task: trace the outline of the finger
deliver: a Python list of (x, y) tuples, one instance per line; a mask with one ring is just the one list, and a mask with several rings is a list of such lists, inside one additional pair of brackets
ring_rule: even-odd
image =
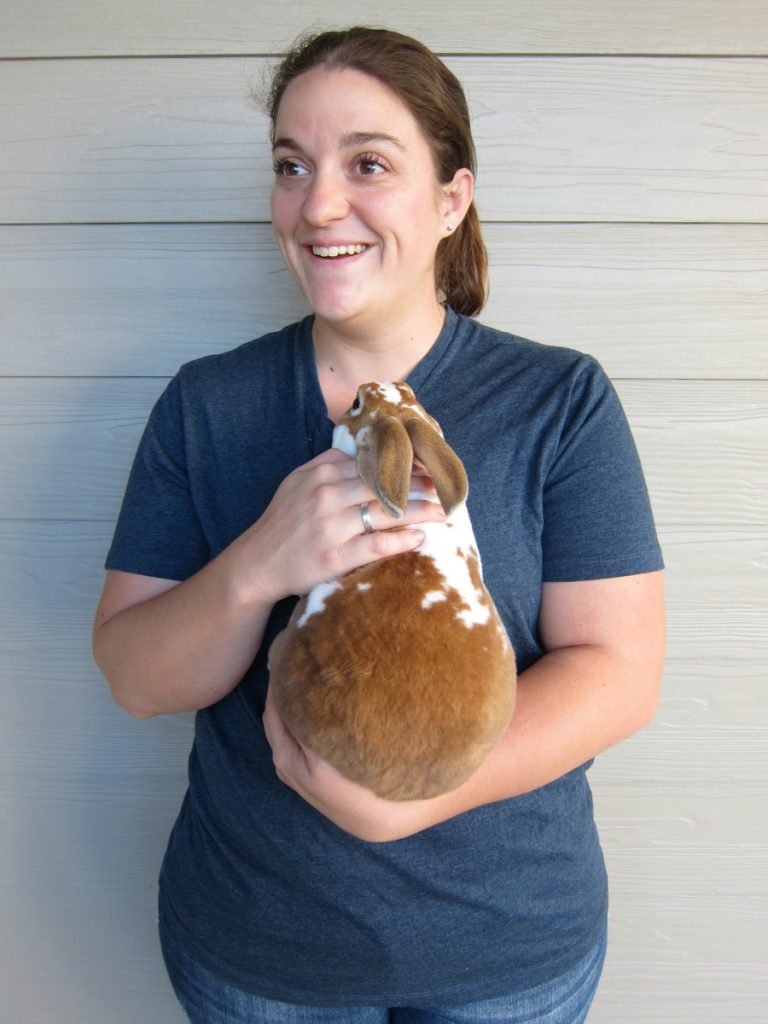
[(267, 740), (272, 750), (273, 760), (276, 772), (283, 782), (287, 782), (290, 777), (299, 745), (287, 728), (273, 700), (271, 687), (267, 692), (267, 696), (263, 718), (263, 726)]
[(306, 475), (310, 477), (317, 474), (321, 480), (349, 479), (358, 476), (356, 460), (351, 458), (339, 450), (331, 448), (326, 450), (317, 456), (295, 469), (293, 475), (301, 476)]
[(424, 522), (444, 522), (447, 517), (446, 513), (441, 504), (432, 500), (413, 499), (409, 500), (404, 518), (400, 521), (402, 525), (409, 525)]
[[(374, 496), (359, 475), (356, 460), (335, 449), (329, 449), (299, 468), (296, 472), (300, 474), (311, 474), (317, 477), (320, 484), (332, 484), (349, 483), (348, 487), (338, 493), (342, 505), (359, 505), (366, 501), (372, 501)], [(413, 493), (414, 497), (433, 496), (436, 492), (432, 479), (423, 470), (415, 469), (411, 477), (409, 491)]]
[(362, 506), (367, 504), (370, 523), (373, 531), (387, 531), (421, 523), (434, 522), (445, 522), (446, 516), (441, 504), (428, 500), (409, 500), (404, 516), (400, 519), (395, 519), (388, 514), (379, 501), (360, 502), (350, 509), (350, 524), (352, 533), (366, 532), (362, 510)]
[(411, 490), (419, 491), (426, 491), (430, 493), (437, 493), (431, 477), (424, 470), (414, 470), (411, 476)]
[[(306, 471), (314, 469), (320, 466), (328, 466), (333, 465), (339, 468), (339, 474), (341, 478), (351, 479), (359, 476), (357, 468), (357, 461), (338, 449), (329, 448), (300, 467), (298, 471)], [(411, 476), (411, 490), (424, 492), (432, 494), (436, 493), (433, 481), (424, 467), (414, 466)]]
[(422, 531), (411, 528), (377, 531), (370, 534), (362, 533), (351, 538), (345, 545), (345, 559), (348, 563), (349, 570), (392, 556), (414, 550), (423, 543), (425, 536)]
[(264, 711), (262, 720), (266, 738), (273, 752), (281, 737), (281, 733), (285, 732), (285, 727), (277, 711), (272, 694), (272, 688), (268, 687)]
[(326, 463), (338, 463), (349, 462), (353, 463), (356, 461), (337, 448), (330, 448), (325, 450), (304, 464), (303, 468), (307, 468)]

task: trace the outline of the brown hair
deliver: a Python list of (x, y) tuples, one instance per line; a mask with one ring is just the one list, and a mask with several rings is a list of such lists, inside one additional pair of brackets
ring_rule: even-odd
[[(465, 168), (476, 174), (476, 156), (465, 95), (459, 81), (440, 59), (417, 40), (390, 30), (357, 26), (350, 29), (326, 31), (301, 38), (276, 68), (268, 99), (268, 112), (271, 119), (273, 137), (279, 106), (285, 90), (294, 79), (318, 66), (331, 70), (356, 69), (378, 80), (396, 94), (410, 110), (420, 127), (432, 151), (438, 180), (442, 185), (450, 182), (458, 169)], [(456, 231), (439, 243), (436, 256), (436, 287), (457, 312), (472, 316), (480, 312), (487, 297), (487, 255), (474, 201)]]

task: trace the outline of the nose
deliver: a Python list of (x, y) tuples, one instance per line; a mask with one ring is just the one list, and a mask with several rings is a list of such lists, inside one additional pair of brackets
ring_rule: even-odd
[(349, 200), (346, 183), (338, 171), (317, 169), (304, 198), (303, 214), (306, 221), (317, 228), (345, 217), (349, 211)]

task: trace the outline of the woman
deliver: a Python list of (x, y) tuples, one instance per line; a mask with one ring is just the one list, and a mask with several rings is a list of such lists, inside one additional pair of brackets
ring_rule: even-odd
[[(454, 76), (424, 46), (395, 33), (360, 28), (317, 35), (290, 53), (275, 74), (271, 109), (275, 166), (272, 215), (281, 254), (314, 311), (307, 320), (237, 349), (183, 366), (155, 407), (139, 449), (107, 564), (108, 573), (94, 628), (94, 652), (118, 702), (137, 717), (197, 710), (189, 789), (170, 840), (161, 875), (161, 937), (171, 979), (191, 1021), (584, 1021), (597, 983), (605, 950), (606, 884), (585, 773), (593, 756), (642, 727), (654, 714), (663, 652), (661, 561), (636, 453), (615, 394), (594, 359), (484, 328), (471, 319), (485, 300), (485, 254), (473, 201), (474, 152), (464, 94)], [(413, 501), (397, 533), (358, 477), (353, 460), (329, 448), (333, 423), (351, 403), (358, 385), (369, 379), (408, 380), (464, 461), (470, 482), (470, 509), (490, 589), (515, 647), (520, 672), (514, 721), (479, 770), (457, 790), (432, 800), (390, 804), (347, 781), (293, 741), (269, 700), (266, 652), (300, 594), (325, 579), (419, 545), (417, 524), (440, 516), (433, 503)], [(360, 508), (368, 502), (374, 533), (364, 530)]]

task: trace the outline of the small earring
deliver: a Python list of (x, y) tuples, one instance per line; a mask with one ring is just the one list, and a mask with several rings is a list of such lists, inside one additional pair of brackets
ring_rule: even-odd
[(449, 232), (453, 231), (453, 226), (451, 225), (446, 225), (446, 230)]

